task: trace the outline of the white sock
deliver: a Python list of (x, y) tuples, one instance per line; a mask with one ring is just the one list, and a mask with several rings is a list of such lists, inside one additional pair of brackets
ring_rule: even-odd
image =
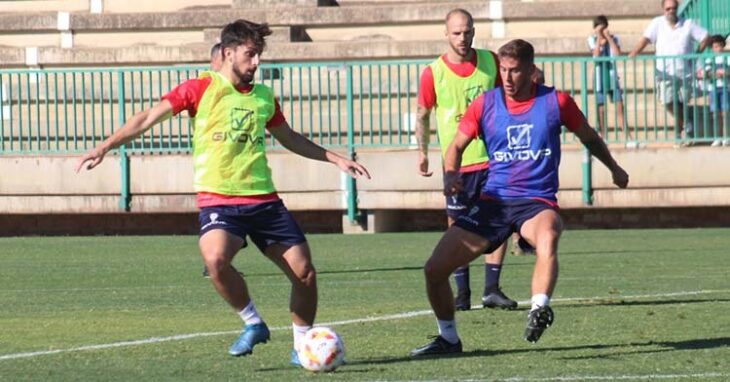
[(532, 304), (531, 307), (531, 311), (539, 308), (544, 306), (548, 306), (549, 305), (550, 297), (545, 294), (536, 294), (532, 296), (531, 300)]
[(299, 326), (293, 323), (292, 322), (294, 349), (299, 352), (299, 345), (302, 339), (308, 330), (312, 328), (312, 326), (311, 325), (305, 326)]
[(250, 325), (258, 324), (263, 322), (262, 318), (260, 317), (252, 300), (251, 300), (245, 308), (239, 312), (239, 315), (247, 326)]
[(457, 333), (455, 320), (438, 320), (437, 318), (437, 322), (440, 336), (453, 345), (459, 341), (458, 333)]

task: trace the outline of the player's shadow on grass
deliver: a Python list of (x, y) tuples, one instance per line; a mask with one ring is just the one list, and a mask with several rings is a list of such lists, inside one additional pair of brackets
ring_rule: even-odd
[[(555, 347), (541, 347), (501, 350), (494, 349), (486, 350), (475, 350), (439, 357), (439, 359), (485, 357), (523, 353), (551, 351), (555, 352), (585, 350), (619, 350), (612, 356), (621, 356), (633, 354), (639, 354), (663, 352), (678, 350), (704, 350), (730, 346), (730, 336), (721, 338), (701, 339), (682, 341), (651, 341), (640, 343), (614, 344), (603, 344)], [(421, 357), (399, 356), (348, 361), (347, 366), (360, 366), (389, 364), (407, 362), (429, 361), (436, 357)], [(560, 359), (580, 359), (603, 358), (611, 355), (602, 354), (582, 357), (563, 357)], [(633, 349), (630, 351), (621, 351), (621, 349)], [(645, 347), (646, 349), (635, 349)]]
[[(640, 354), (661, 353), (679, 350), (704, 350), (727, 347), (730, 347), (730, 337), (721, 337), (723, 338), (700, 339), (681, 341), (650, 341), (639, 343), (634, 343), (611, 345), (600, 345), (590, 348), (603, 349), (615, 349), (610, 355), (605, 353), (593, 355), (569, 357), (561, 357), (561, 359), (568, 360), (603, 359), (607, 358), (624, 356), (636, 354)], [(630, 348), (635, 350), (627, 351), (623, 351), (622, 348)]]
[(612, 298), (589, 300), (579, 302), (563, 303), (558, 304), (561, 307), (571, 307), (580, 308), (598, 306), (625, 306), (629, 307), (634, 306), (657, 306), (664, 305), (687, 304), (726, 302), (730, 302), (730, 299), (724, 298), (685, 299), (673, 300), (652, 300), (638, 301), (634, 300), (630, 301), (624, 300), (619, 297)]
[[(705, 350), (730, 346), (730, 337), (723, 337), (719, 338), (700, 339), (681, 341), (650, 341), (637, 343), (615, 344), (600, 344), (557, 347), (536, 347), (502, 350), (495, 349), (485, 350), (478, 349), (444, 356), (422, 357), (399, 356), (363, 359), (359, 360), (348, 360), (345, 365), (337, 370), (337, 374), (357, 373), (370, 372), (356, 367), (363, 367), (410, 362), (430, 361), (436, 359), (488, 357), (513, 354), (550, 351), (555, 352), (589, 350), (614, 350), (610, 355), (605, 353), (585, 356), (567, 357), (561, 357), (560, 359), (570, 360), (585, 359), (602, 359), (637, 354), (658, 353), (679, 350)], [(263, 368), (256, 371), (261, 372), (272, 372), (281, 371), (281, 368)]]

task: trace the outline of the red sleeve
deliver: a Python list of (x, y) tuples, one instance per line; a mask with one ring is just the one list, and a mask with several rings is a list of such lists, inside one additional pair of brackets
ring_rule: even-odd
[(423, 107), (427, 109), (431, 109), (435, 107), (436, 103), (436, 95), (434, 82), (433, 73), (430, 66), (426, 66), (421, 75), (418, 96), (418, 105)]
[(459, 131), (473, 139), (479, 138), (479, 128), (483, 111), (485, 97), (482, 95), (474, 100), (468, 107), (459, 124)]
[(267, 122), (266, 127), (268, 129), (277, 126), (282, 123), (286, 122), (286, 119), (281, 110), (278, 100), (275, 97), (275, 110), (273, 115), (271, 119)]
[(582, 126), (586, 121), (585, 117), (573, 99), (570, 95), (558, 90), (557, 94), (560, 112), (561, 122), (569, 130), (573, 132)]
[(184, 82), (173, 89), (167, 94), (162, 97), (163, 100), (168, 100), (171, 104), (173, 108), (173, 115), (177, 115), (184, 110), (187, 110), (190, 117), (194, 117), (196, 113), (200, 101), (205, 91), (213, 79), (208, 77), (201, 79), (192, 79)]
[(496, 66), (496, 71), (495, 88), (498, 87), (502, 86), (502, 82), (499, 68), (500, 62), (497, 54), (492, 51), (490, 51), (494, 58)]

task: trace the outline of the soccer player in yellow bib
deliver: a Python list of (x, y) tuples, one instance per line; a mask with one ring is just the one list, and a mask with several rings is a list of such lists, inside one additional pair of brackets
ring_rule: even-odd
[(309, 247), (301, 230), (276, 193), (265, 154), (265, 130), (269, 131), (284, 147), (297, 154), (315, 160), (330, 162), (353, 177), (371, 177), (363, 166), (315, 144), (291, 129), (282, 114), (271, 89), (253, 82), (265, 44), (265, 37), (272, 33), (267, 25), (238, 20), (225, 26), (221, 34), (223, 65), (219, 71), (203, 72), (199, 78), (186, 81), (167, 94), (153, 107), (136, 114), (111, 136), (79, 159), (75, 170), (92, 169), (99, 165), (107, 152), (131, 141), (155, 125), (186, 109), (194, 121), (193, 155), (194, 167), (194, 186), (200, 211), (200, 250), (216, 290), (244, 320), (244, 330), (228, 352), (235, 357), (251, 354), (255, 345), (269, 341), (270, 333), (249, 295), (246, 282), (231, 264), (237, 252), (247, 245), (247, 236), (289, 279), (292, 286), (289, 307), (292, 315), (295, 350), (291, 351), (292, 363), (297, 364), (296, 349), (298, 342), (313, 324), (317, 308), (317, 282)]
[[(456, 135), (458, 123), (471, 101), (486, 91), (500, 85), (500, 81), (497, 71), (499, 62), (496, 55), (491, 51), (471, 48), (475, 31), (471, 14), (465, 10), (456, 8), (446, 15), (446, 35), (449, 45), (447, 52), (425, 68), (421, 76), (418, 101), (418, 117), (416, 123), (416, 135), (419, 146), (418, 174), (428, 177), (434, 173), (429, 170), (428, 149), (430, 138), (429, 127), (431, 111), (435, 109), (438, 136), (443, 157), (447, 148)], [(446, 197), (447, 218), (449, 227), (478, 200), (481, 188), (488, 176), (489, 160), (484, 143), (480, 141), (473, 141), (466, 150), (462, 159), (460, 176), (464, 191)], [(506, 296), (499, 287), (500, 274), (507, 244), (505, 242), (492, 253), (485, 255), (485, 286), (482, 298), (482, 306), (492, 308), (515, 309), (518, 303)], [(457, 292), (455, 306), (457, 310), (469, 310), (471, 306), (471, 293), (469, 277), (469, 264), (454, 271)]]

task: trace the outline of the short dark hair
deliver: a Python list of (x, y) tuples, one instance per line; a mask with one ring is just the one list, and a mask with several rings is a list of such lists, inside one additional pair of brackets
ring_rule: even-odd
[(524, 64), (534, 64), (534, 47), (528, 42), (521, 39), (514, 39), (503, 45), (499, 48), (498, 53), (499, 57), (507, 57), (515, 59)]
[(726, 39), (724, 36), (720, 35), (712, 35), (709, 39), (709, 44), (711, 45), (715, 43), (719, 43), (724, 47), (726, 44)]
[(226, 25), (221, 32), (220, 43), (222, 48), (232, 48), (248, 42), (253, 42), (258, 50), (262, 53), (265, 48), (265, 37), (269, 36), (272, 32), (267, 23), (258, 24), (242, 19), (240, 19)]
[(210, 54), (211, 58), (215, 56), (220, 52), (222, 43), (218, 42), (211, 47)]
[(446, 24), (452, 16), (456, 14), (460, 14), (464, 15), (467, 19), (469, 24), (473, 26), (474, 22), (473, 17), (469, 12), (464, 9), (460, 8), (455, 8), (448, 12), (445, 19)]
[(600, 16), (596, 16), (593, 20), (593, 26), (594, 28), (600, 25), (605, 25), (607, 28), (609, 24), (607, 17), (604, 15), (598, 15)]

